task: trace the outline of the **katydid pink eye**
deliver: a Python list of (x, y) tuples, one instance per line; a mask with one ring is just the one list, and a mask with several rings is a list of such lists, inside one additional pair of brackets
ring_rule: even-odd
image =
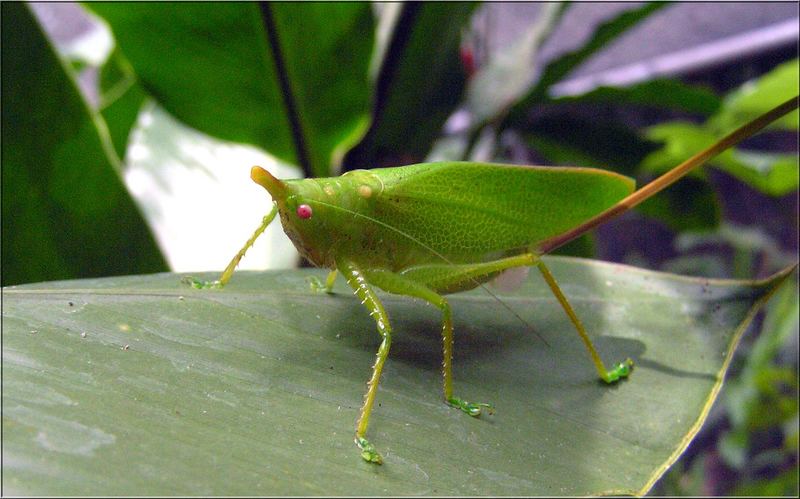
[(311, 218), (312, 214), (313, 214), (312, 209), (308, 204), (302, 204), (297, 207), (296, 212), (298, 217), (302, 219), (307, 219)]

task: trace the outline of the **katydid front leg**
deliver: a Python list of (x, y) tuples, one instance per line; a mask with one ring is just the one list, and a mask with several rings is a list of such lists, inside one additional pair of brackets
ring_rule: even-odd
[(262, 222), (240, 251), (234, 256), (222, 274), (219, 280), (213, 281), (203, 281), (190, 276), (185, 276), (181, 281), (188, 284), (197, 289), (216, 289), (221, 288), (226, 285), (231, 278), (240, 261), (259, 236), (263, 233), (278, 213), (278, 205), (274, 203), (270, 212), (262, 218)]

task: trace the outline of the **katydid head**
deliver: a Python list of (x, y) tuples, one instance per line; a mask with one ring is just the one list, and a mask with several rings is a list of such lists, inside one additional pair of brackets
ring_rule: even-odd
[(266, 189), (270, 194), (274, 201), (278, 206), (282, 216), (282, 219), (291, 212), (294, 216), (289, 216), (288, 220), (293, 220), (295, 216), (297, 219), (304, 220), (310, 219), (313, 215), (313, 211), (304, 196), (299, 185), (290, 181), (286, 182), (276, 178), (266, 170), (255, 165), (251, 170), (251, 179)]
[(344, 245), (350, 247), (349, 251), (353, 252), (371, 244), (372, 231), (364, 231), (359, 224), (353, 224), (353, 218), (376, 221), (369, 216), (371, 205), (383, 190), (383, 182), (377, 174), (367, 170), (355, 170), (334, 178), (315, 178), (284, 180), (278, 179), (262, 168), (255, 165), (251, 170), (251, 178), (269, 192), (278, 208), (284, 230), (302, 255), (319, 266), (333, 266), (334, 247), (341, 249)]
[(318, 207), (316, 203), (322, 192), (315, 180), (291, 180), (285, 181), (278, 179), (261, 167), (255, 166), (251, 170), (251, 179), (266, 189), (270, 194), (278, 208), (283, 228), (298, 250), (302, 255), (315, 264), (327, 266), (329, 264), (322, 255), (327, 254), (325, 241), (329, 239), (326, 235), (325, 216), (319, 217), (317, 212), (324, 211), (324, 207)]
[(288, 192), (287, 184), (276, 178), (266, 170), (258, 166), (253, 166), (251, 170), (251, 179), (258, 184), (265, 188), (270, 194), (275, 202), (279, 204), (286, 199)]

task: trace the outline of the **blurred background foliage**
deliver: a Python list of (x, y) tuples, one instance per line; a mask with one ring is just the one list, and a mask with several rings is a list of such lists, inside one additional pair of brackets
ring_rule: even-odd
[[(253, 3), (89, 3), (83, 7), (109, 39), (95, 38), (101, 55), (93, 58), (74, 46), (56, 45), (42, 27), (43, 11), (21, 3), (2, 3), (2, 285), (82, 277), (221, 268), (268, 208), (266, 195), (243, 183), (251, 161), (268, 165), (282, 176), (328, 176), (355, 169), (446, 159), (593, 166), (614, 170), (646, 182), (750, 119), (798, 93), (797, 47), (719, 74), (713, 68), (676, 79), (659, 76), (620, 86), (599, 86), (572, 93), (552, 91), (587, 60), (670, 5), (665, 3), (630, 5), (594, 27), (577, 47), (545, 60), (541, 50), (575, 4), (541, 4), (537, 16), (512, 44), (491, 54), (487, 47), (486, 13), (479, 4)], [(562, 252), (707, 277), (761, 278), (797, 260), (798, 116), (796, 111), (759, 136), (720, 156), (704, 169), (626, 215), (564, 248)], [(772, 301), (745, 341), (722, 400), (696, 441), (654, 490), (654, 494), (798, 494), (798, 290), (795, 277)], [(276, 231), (266, 248), (255, 248), (251, 268), (289, 265), (295, 260), (293, 251)], [(223, 230), (239, 225), (235, 236)]]

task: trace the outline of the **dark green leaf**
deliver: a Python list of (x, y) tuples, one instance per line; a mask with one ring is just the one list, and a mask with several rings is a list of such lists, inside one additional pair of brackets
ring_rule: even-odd
[(732, 496), (748, 497), (757, 497), (762, 496), (766, 497), (773, 496), (797, 496), (798, 492), (798, 467), (794, 466), (775, 477), (758, 479), (749, 483), (742, 484), (734, 489), (731, 493)]
[(563, 112), (549, 114), (535, 120), (522, 135), (537, 151), (554, 164), (569, 166), (591, 166), (610, 170), (627, 175), (632, 176), (640, 163), (648, 154), (657, 149), (657, 145), (642, 139), (638, 134), (623, 124), (609, 120), (600, 121)]
[(465, 86), (466, 77), (459, 54), (461, 35), (477, 3), (406, 3), (399, 14), (378, 74), (375, 108), (371, 127), (364, 139), (348, 156), (346, 162), (348, 169), (412, 163), (423, 158), (440, 132), (444, 123), (459, 103)]
[(368, 3), (280, 3), (269, 3), (274, 15), (276, 32), (293, 97), (297, 105), (299, 125), (305, 141), (314, 176), (328, 176), (339, 167), (345, 153), (361, 139), (369, 126), (371, 102), (371, 86), (368, 80), (368, 69), (374, 42), (374, 25), (373, 16)]
[(719, 225), (721, 218), (720, 206), (716, 191), (707, 181), (693, 177), (688, 177), (671, 186), (664, 192), (647, 200), (638, 207), (637, 211), (660, 221), (664, 223), (676, 232), (688, 230), (704, 230), (713, 228)]
[(452, 296), (456, 332), (455, 387), (457, 395), (496, 404), (496, 415), (473, 419), (441, 402), (440, 316), (432, 307), (397, 297), (384, 298), (395, 332), (368, 434), (386, 458), (383, 467), (363, 463), (353, 443), (353, 429), (379, 340), (373, 321), (342, 281), (331, 295), (313, 293), (304, 279), (321, 271), (241, 273), (222, 291), (200, 291), (181, 286), (177, 274), (48, 283), (4, 289), (3, 402), (4, 493), (26, 495), (533, 495), (644, 494), (690, 442), (699, 429), (719, 389), (734, 348), (753, 314), (783, 275), (764, 282), (693, 279), (598, 262), (559, 258), (546, 258), (608, 362), (631, 356), (638, 364), (630, 380), (611, 387), (601, 384), (576, 333), (541, 278), (532, 274), (520, 290), (502, 298), (550, 344), (546, 346), (481, 289)]
[(130, 4), (92, 3), (88, 6), (110, 23), (119, 47), (131, 64), (143, 87), (167, 110), (192, 127), (219, 138), (256, 145), (287, 162), (302, 163), (307, 173), (325, 177), (344, 149), (357, 140), (366, 128), (371, 94), (367, 71), (373, 40), (373, 22), (369, 4), (266, 4), (240, 3), (208, 4), (198, 3)]
[(587, 233), (556, 249), (551, 253), (556, 255), (573, 256), (586, 258), (590, 258), (596, 255), (595, 235), (591, 233)]
[(667, 79), (656, 79), (633, 85), (629, 87), (600, 87), (588, 93), (582, 95), (565, 97), (554, 99), (555, 103), (595, 103), (612, 104), (616, 106), (631, 104), (649, 107), (683, 111), (705, 115), (712, 115), (720, 108), (722, 101), (715, 93), (705, 88), (689, 86), (679, 81)]
[(167, 267), (145, 223), (122, 183), (116, 168), (119, 163), (105, 129), (82, 98), (69, 71), (48, 42), (24, 3), (4, 3), (2, 7), (2, 111), (3, 264), (2, 283), (9, 284), (42, 280), (159, 271)]

